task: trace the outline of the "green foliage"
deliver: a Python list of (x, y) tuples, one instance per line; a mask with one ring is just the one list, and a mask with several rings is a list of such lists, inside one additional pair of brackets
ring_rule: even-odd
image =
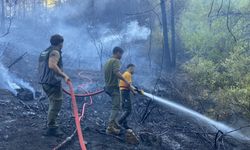
[[(228, 113), (235, 112), (249, 113), (250, 107), (250, 65), (249, 40), (250, 33), (248, 27), (250, 23), (249, 16), (245, 15), (250, 5), (250, 1), (246, 0), (232, 0), (232, 4), (230, 10), (230, 14), (228, 20), (227, 19), (227, 6), (229, 0), (224, 1), (224, 4), (220, 13), (217, 12), (219, 3), (216, 1), (209, 17), (208, 13), (211, 7), (211, 3), (206, 2), (202, 0), (190, 0), (188, 7), (183, 11), (178, 23), (179, 33), (187, 51), (193, 58), (184, 65), (184, 69), (193, 77), (199, 87), (203, 87), (204, 89), (209, 90), (210, 96), (219, 104), (217, 108), (218, 112), (224, 111)], [(236, 43), (227, 27), (227, 21), (229, 28), (237, 39)]]
[(215, 84), (217, 80), (218, 76), (218, 72), (216, 70), (217, 68), (215, 63), (209, 60), (204, 59), (200, 59), (200, 57), (193, 57), (186, 65), (185, 63), (185, 68), (195, 80), (195, 81), (201, 85), (205, 86), (210, 89), (214, 89), (215, 88)]

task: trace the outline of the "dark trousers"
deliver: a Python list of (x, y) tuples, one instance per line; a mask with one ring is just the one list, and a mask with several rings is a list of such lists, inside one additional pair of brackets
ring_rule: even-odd
[(122, 108), (122, 114), (120, 119), (119, 122), (122, 125), (127, 125), (127, 119), (130, 115), (132, 110), (131, 98), (130, 94), (130, 90), (121, 90), (121, 94)]
[(57, 117), (62, 105), (63, 96), (62, 91), (62, 90), (61, 86), (53, 86), (45, 84), (42, 85), (44, 91), (47, 95), (49, 100), (49, 106), (47, 120), (47, 126), (50, 128), (57, 128), (58, 126), (56, 122)]

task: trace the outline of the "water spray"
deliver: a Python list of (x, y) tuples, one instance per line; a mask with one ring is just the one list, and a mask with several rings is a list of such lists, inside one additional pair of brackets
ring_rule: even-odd
[(232, 135), (232, 136), (237, 138), (240, 139), (246, 140), (250, 140), (250, 138), (244, 135), (239, 132), (230, 132), (232, 131), (236, 130), (235, 129), (220, 122), (218, 122), (207, 117), (197, 112), (186, 107), (176, 103), (167, 99), (164, 99), (160, 97), (154, 95), (143, 91), (144, 90), (137, 88), (139, 87), (131, 87), (137, 92), (140, 94), (150, 98), (155, 101), (165, 105), (173, 108), (179, 111), (184, 112), (184, 113), (189, 115), (194, 118), (201, 120), (205, 123), (207, 123), (213, 126), (220, 131), (225, 132), (223, 133), (228, 133), (228, 135)]

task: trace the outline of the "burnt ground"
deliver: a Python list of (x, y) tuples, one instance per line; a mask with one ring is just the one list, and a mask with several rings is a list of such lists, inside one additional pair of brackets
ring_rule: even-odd
[[(111, 107), (111, 101), (106, 94), (101, 94), (93, 97), (93, 105), (88, 107), (82, 122), (81, 123), (85, 140), (87, 141), (87, 148), (90, 150), (128, 150), (136, 149), (145, 150), (150, 149), (161, 150), (209, 150), (214, 149), (215, 132), (210, 131), (207, 127), (201, 125), (198, 120), (193, 120), (184, 114), (162, 106), (143, 96), (138, 95), (133, 98), (133, 111), (132, 115), (129, 119), (129, 124), (138, 136), (140, 140), (140, 145), (130, 145), (117, 138), (103, 134), (104, 133)], [(46, 99), (39, 99), (25, 101), (21, 100), (7, 91), (1, 89), (0, 106), (0, 150), (51, 150), (73, 132), (74, 128), (74, 119), (71, 112), (70, 97), (65, 95), (63, 106), (58, 120), (61, 128), (65, 135), (63, 138), (47, 137), (41, 135), (45, 132), (46, 124), (46, 112), (48, 107), (48, 103)], [(244, 150), (250, 149), (250, 144), (246, 142), (240, 141), (227, 136), (218, 139), (217, 143), (218, 149), (235, 150)], [(84, 71), (84, 75), (90, 78), (95, 82), (102, 83), (102, 77), (100, 72), (88, 71)], [(66, 150), (79, 150), (80, 148), (76, 135), (72, 141), (62, 148)], [(81, 82), (78, 76), (79, 71), (71, 71), (71, 76), (75, 86), (79, 83), (84, 82), (84, 78)], [(31, 81), (37, 91), (41, 91), (36, 82), (27, 78), (25, 79)], [(91, 90), (97, 87), (101, 87), (101, 84), (93, 84), (88, 87)], [(78, 105), (80, 109), (85, 99), (78, 99)], [(166, 96), (163, 91), (168, 89), (161, 89), (161, 96)]]

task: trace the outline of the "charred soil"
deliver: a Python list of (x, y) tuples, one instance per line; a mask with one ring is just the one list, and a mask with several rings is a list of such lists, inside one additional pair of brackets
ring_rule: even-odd
[[(84, 118), (81, 122), (84, 138), (87, 143), (87, 149), (92, 150), (107, 149), (105, 150), (130, 149), (139, 149), (144, 150), (148, 149), (167, 150), (191, 149), (204, 150), (219, 149), (223, 148), (228, 150), (235, 149), (249, 149), (250, 147), (248, 144), (230, 137), (224, 137), (221, 139), (216, 139), (216, 133), (211, 133), (208, 128), (200, 125), (197, 121), (190, 118), (181, 113), (160, 105), (143, 96), (139, 95), (133, 97), (133, 113), (129, 119), (129, 123), (140, 140), (140, 144), (136, 145), (127, 144), (120, 138), (106, 135), (105, 130), (111, 107), (111, 99), (103, 93), (93, 97), (93, 105), (87, 106)], [(69, 96), (65, 95), (63, 105), (58, 120), (60, 127), (65, 135), (61, 138), (42, 136), (46, 128), (46, 120), (48, 105), (48, 100), (41, 95), (37, 99), (25, 101), (5, 90), (1, 90), (0, 107), (0, 149), (5, 150), (51, 150), (61, 142), (74, 131), (75, 127), (74, 120), (71, 109), (71, 101)], [(87, 85), (90, 91), (102, 86), (102, 76), (100, 72), (92, 71), (76, 71), (71, 71), (72, 80), (76, 86), (80, 83), (85, 83), (84, 79), (79, 80), (79, 72), (82, 72), (84, 76), (88, 76), (93, 81), (93, 85)], [(65, 145), (62, 149), (73, 150), (80, 150), (78, 138), (75, 136), (71, 141)], [(90, 99), (77, 98), (79, 110), (81, 110), (82, 104)], [(166, 88), (161, 89), (162, 96), (168, 96), (163, 92), (169, 90), (166, 84)], [(41, 91), (40, 86), (33, 82), (37, 91)], [(215, 149), (215, 142), (217, 147)]]

